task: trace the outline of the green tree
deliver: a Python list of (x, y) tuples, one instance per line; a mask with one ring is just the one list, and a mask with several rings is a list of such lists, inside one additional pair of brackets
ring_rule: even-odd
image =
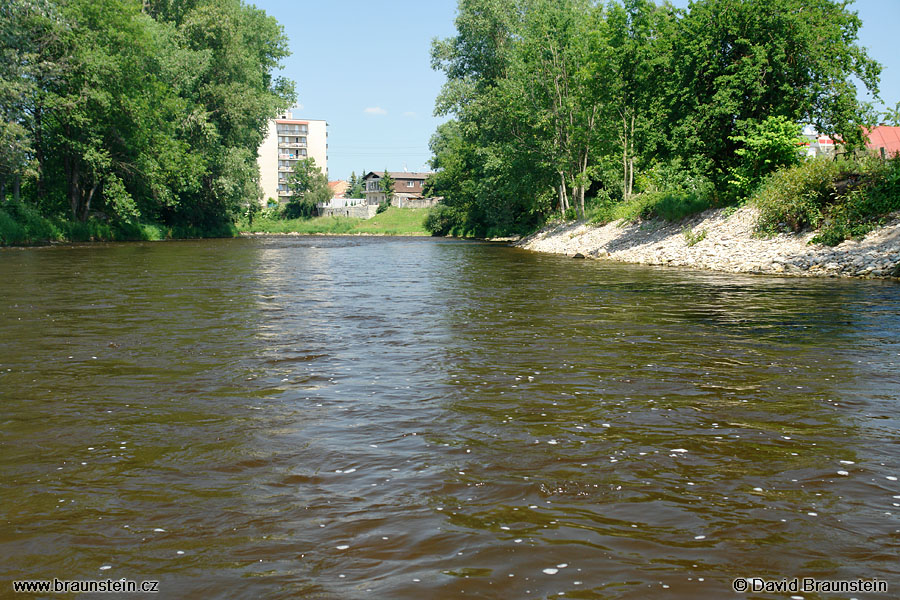
[(609, 90), (609, 118), (617, 120), (617, 140), (619, 144), (622, 168), (622, 186), (623, 197), (626, 201), (634, 191), (635, 163), (641, 156), (652, 157), (662, 137), (659, 133), (662, 129), (658, 102), (660, 90), (665, 84), (662, 76), (670, 59), (670, 31), (676, 17), (669, 6), (659, 7), (649, 0), (623, 0), (622, 4), (611, 2), (607, 8), (606, 27), (607, 44), (601, 49), (602, 54), (594, 59), (607, 67), (608, 72), (603, 79)]
[(885, 122), (890, 125), (895, 127), (900, 126), (900, 102), (897, 102), (893, 108), (888, 108), (882, 113), (882, 117)]
[(292, 83), (271, 76), (280, 59), (287, 54), (287, 40), (277, 22), (239, 0), (28, 0), (0, 0), (0, 181), (24, 179), (27, 195), (47, 214), (64, 214), (83, 221), (96, 211), (120, 221), (151, 220), (198, 226), (226, 223), (259, 196), (256, 151), (264, 135), (268, 119), (293, 100)]
[(732, 176), (729, 182), (735, 189), (735, 195), (740, 198), (747, 198), (757, 187), (764, 178), (781, 167), (798, 164), (801, 159), (801, 153), (806, 140), (801, 134), (801, 126), (782, 116), (770, 116), (761, 122), (751, 121), (740, 123), (736, 128), (740, 135), (735, 135), (732, 140), (740, 145), (735, 151), (740, 161), (731, 171)]
[(377, 211), (378, 213), (382, 212), (391, 206), (394, 192), (394, 186), (395, 182), (386, 168), (379, 182), (380, 191), (384, 194), (384, 200), (379, 205)]
[(813, 123), (822, 134), (839, 135), (848, 143), (861, 143), (860, 121), (862, 117), (853, 80), (854, 76), (869, 90), (876, 93), (880, 68), (856, 42), (861, 23), (857, 15), (846, 7), (848, 3), (829, 0), (696, 0), (677, 23), (673, 35), (673, 49), (667, 70), (671, 75), (666, 98), (670, 154), (681, 156), (724, 188), (731, 168), (742, 159), (736, 154), (739, 123), (760, 122), (770, 115), (785, 117), (792, 121)]
[(286, 184), (292, 196), (283, 209), (283, 213), (286, 218), (309, 218), (316, 215), (316, 204), (330, 201), (331, 191), (328, 185), (327, 178), (316, 164), (313, 157), (300, 160), (294, 165), (293, 170), (286, 179)]
[(365, 198), (365, 184), (361, 176), (357, 177), (355, 171), (353, 171), (349, 180), (349, 186), (345, 196), (348, 198)]

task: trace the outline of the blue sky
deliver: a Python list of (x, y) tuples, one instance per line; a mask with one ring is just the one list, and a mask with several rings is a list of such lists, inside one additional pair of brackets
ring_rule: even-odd
[[(276, 18), (285, 28), (293, 55), (286, 59), (281, 74), (297, 82), (299, 109), (294, 111), (297, 117), (326, 120), (329, 124), (329, 179), (347, 179), (352, 171), (427, 170), (428, 141), (442, 119), (433, 117), (434, 100), (443, 82), (443, 75), (430, 69), (430, 40), (453, 36), (457, 0), (387, 0), (383, 2), (356, 0), (247, 0)], [(900, 101), (900, 54), (896, 50), (900, 19), (900, 0), (858, 0), (852, 7), (862, 18), (861, 44), (884, 66), (881, 79), (881, 97), (889, 107)], [(686, 7), (689, 0), (673, 0), (675, 6)]]

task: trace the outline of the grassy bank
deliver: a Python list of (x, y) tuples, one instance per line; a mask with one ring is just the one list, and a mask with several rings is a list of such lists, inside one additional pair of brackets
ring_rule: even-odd
[(251, 224), (245, 220), (237, 224), (241, 233), (262, 233), (285, 234), (289, 233), (347, 235), (359, 234), (378, 235), (429, 235), (423, 224), (429, 209), (420, 209), (392, 207), (370, 219), (364, 219), (345, 217), (318, 217), (310, 219), (301, 219), (287, 220), (270, 217), (255, 218)]
[(172, 227), (151, 223), (114, 223), (91, 220), (84, 222), (78, 222), (41, 215), (33, 206), (21, 202), (8, 201), (0, 203), (0, 246), (27, 245), (44, 245), (53, 243), (104, 241), (154, 241), (168, 239), (178, 239), (212, 237), (233, 237), (238, 233), (235, 227), (228, 225), (210, 228), (199, 228), (186, 226)]

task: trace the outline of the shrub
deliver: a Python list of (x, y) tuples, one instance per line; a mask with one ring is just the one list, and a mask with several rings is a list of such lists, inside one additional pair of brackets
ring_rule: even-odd
[(53, 221), (41, 215), (36, 207), (24, 202), (10, 200), (0, 204), (0, 210), (7, 216), (2, 220), (3, 238), (0, 242), (4, 244), (23, 243), (42, 243), (63, 239), (63, 234)]
[(459, 215), (456, 210), (449, 206), (441, 204), (437, 204), (429, 210), (424, 222), (425, 229), (434, 236), (445, 236), (450, 234), (453, 229), (458, 227), (462, 224)]
[(761, 122), (750, 120), (739, 123), (737, 129), (741, 134), (729, 138), (742, 145), (735, 151), (741, 162), (729, 171), (731, 191), (735, 198), (744, 199), (756, 189), (764, 177), (784, 166), (798, 164), (801, 160), (801, 151), (807, 140), (801, 136), (801, 126), (782, 116), (770, 116)]
[(590, 220), (595, 223), (606, 223), (621, 220), (628, 222), (635, 222), (642, 219), (659, 218), (672, 222), (680, 220), (709, 208), (711, 203), (710, 198), (706, 196), (684, 191), (680, 192), (672, 191), (663, 192), (652, 191), (634, 195), (626, 201), (620, 202), (609, 201), (596, 207), (592, 211), (593, 215)]
[(886, 215), (900, 208), (900, 157), (884, 161), (873, 156), (839, 160), (816, 159), (776, 172), (767, 179), (752, 198), (752, 203), (759, 209), (758, 232), (770, 235), (781, 232), (798, 232), (807, 228), (820, 229), (812, 242), (835, 245), (848, 238), (861, 237), (880, 224)]
[(834, 182), (850, 175), (853, 170), (851, 162), (843, 160), (836, 161), (823, 158), (811, 160), (777, 171), (768, 177), (753, 195), (751, 201), (759, 210), (758, 230), (769, 235), (784, 231), (798, 232), (807, 227), (817, 228), (824, 219), (824, 208), (833, 198), (835, 191)]
[(686, 244), (690, 247), (692, 247), (706, 238), (708, 233), (707, 229), (703, 229), (696, 233), (691, 227), (684, 227), (682, 231)]

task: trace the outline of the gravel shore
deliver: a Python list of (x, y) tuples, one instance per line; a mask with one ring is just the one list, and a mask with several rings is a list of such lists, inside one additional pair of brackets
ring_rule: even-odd
[(835, 247), (809, 243), (815, 233), (782, 234), (769, 238), (759, 237), (753, 233), (757, 215), (753, 208), (746, 207), (735, 211), (716, 209), (706, 211), (677, 223), (653, 220), (630, 224), (613, 223), (602, 226), (580, 223), (566, 223), (549, 226), (517, 242), (515, 246), (535, 251), (651, 265), (664, 265), (729, 272), (809, 276), (888, 278), (900, 278), (900, 214), (894, 214), (887, 224), (858, 241), (848, 240)]

